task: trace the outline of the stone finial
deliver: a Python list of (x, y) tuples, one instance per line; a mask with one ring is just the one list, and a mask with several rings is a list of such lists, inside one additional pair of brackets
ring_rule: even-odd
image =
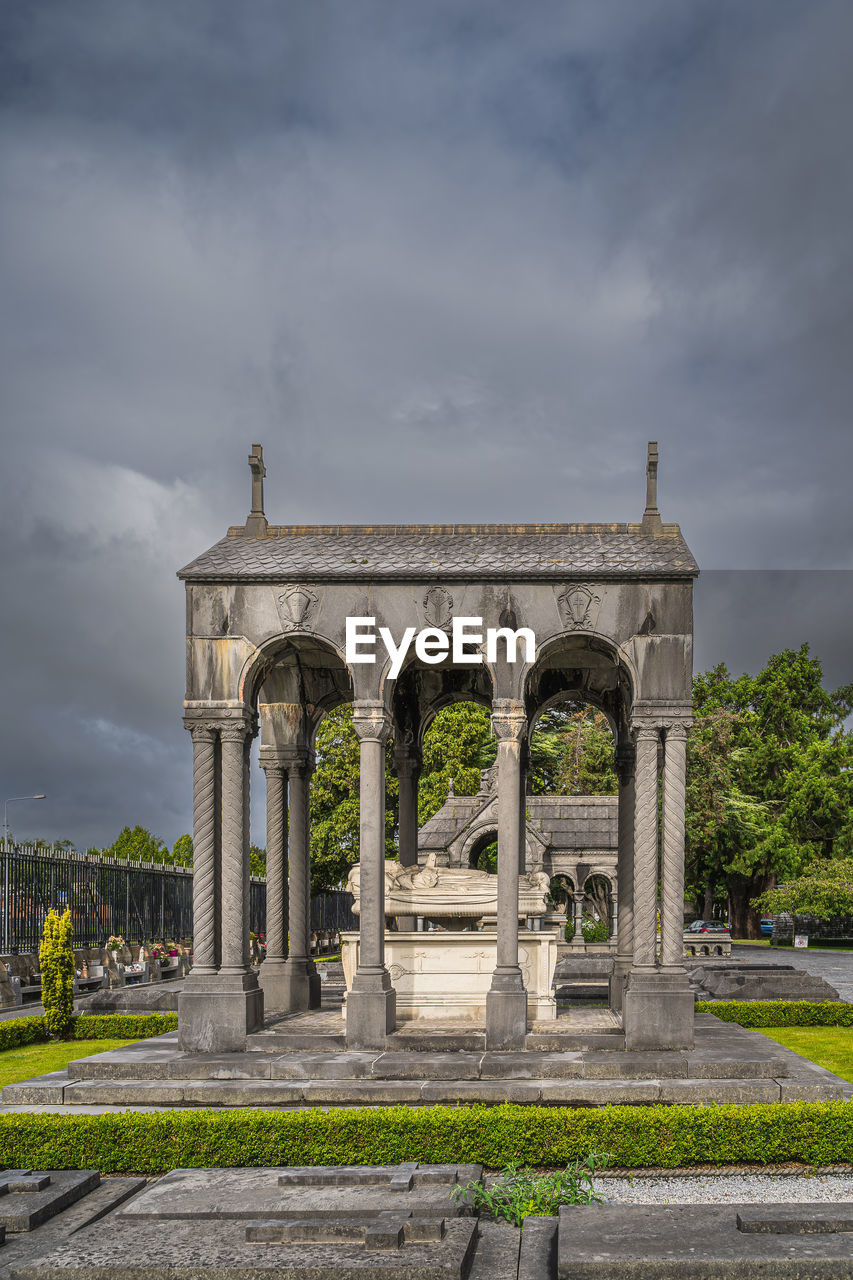
[(252, 475), (252, 501), (251, 512), (245, 524), (245, 532), (247, 536), (263, 536), (267, 532), (268, 524), (264, 511), (263, 488), (263, 480), (266, 474), (263, 458), (263, 447), (259, 444), (253, 444), (251, 453), (248, 458), (248, 462)]
[(648, 449), (646, 475), (647, 479), (646, 504), (642, 522), (643, 530), (655, 534), (661, 531), (662, 523), (657, 503), (658, 442), (648, 442)]

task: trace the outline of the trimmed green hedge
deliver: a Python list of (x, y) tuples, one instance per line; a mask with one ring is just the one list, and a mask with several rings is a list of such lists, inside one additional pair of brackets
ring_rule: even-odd
[[(178, 1017), (176, 1013), (154, 1013), (145, 1015), (111, 1014), (96, 1015), (82, 1014), (74, 1018), (68, 1039), (81, 1040), (104, 1039), (143, 1039), (177, 1029)], [(51, 1039), (42, 1016), (31, 1016), (0, 1021), (0, 1051), (30, 1044), (47, 1042)]]
[(853, 1003), (827, 1001), (816, 1003), (805, 1001), (774, 1000), (770, 1001), (696, 1001), (695, 1012), (711, 1013), (723, 1021), (736, 1023), (747, 1028), (769, 1027), (822, 1026), (853, 1026)]
[(12, 1113), (0, 1116), (0, 1150), (8, 1167), (91, 1168), (107, 1173), (157, 1174), (178, 1167), (246, 1167), (294, 1165), (395, 1163), (401, 1161), (482, 1163), (493, 1170), (514, 1161), (555, 1168), (593, 1152), (607, 1155), (610, 1164), (624, 1167), (714, 1165), (753, 1162), (760, 1165), (793, 1161), (816, 1165), (850, 1162), (853, 1147), (853, 1104), (837, 1102), (694, 1107), (678, 1106), (567, 1108), (516, 1105), (413, 1108), (401, 1106), (365, 1109), (281, 1111), (185, 1109), (141, 1114), (132, 1112), (83, 1115)]

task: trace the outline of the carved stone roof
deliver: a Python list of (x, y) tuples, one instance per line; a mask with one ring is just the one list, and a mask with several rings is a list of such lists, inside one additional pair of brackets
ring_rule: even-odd
[[(529, 815), (528, 826), (542, 837), (547, 845), (556, 850), (615, 850), (617, 843), (618, 799), (614, 796), (586, 796), (526, 795), (524, 804)], [(446, 850), (470, 827), (478, 824), (482, 813), (496, 798), (495, 794), (481, 794), (473, 797), (452, 796), (419, 831), (418, 846), (421, 853)]]
[(180, 571), (179, 578), (196, 582), (325, 580), (500, 579), (562, 579), (579, 576), (598, 578), (679, 578), (696, 576), (699, 569), (676, 524), (663, 524), (656, 535), (637, 524), (615, 524), (319, 526), (270, 526), (265, 537), (246, 537), (243, 525), (230, 529), (227, 536)]

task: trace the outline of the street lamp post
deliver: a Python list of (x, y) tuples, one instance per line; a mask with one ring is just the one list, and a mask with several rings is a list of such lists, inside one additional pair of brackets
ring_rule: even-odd
[(3, 952), (8, 954), (9, 944), (9, 926), (10, 912), (9, 889), (9, 843), (8, 820), (8, 803), (29, 800), (40, 800), (47, 797), (43, 794), (9, 798), (4, 801), (4, 880), (3, 903)]

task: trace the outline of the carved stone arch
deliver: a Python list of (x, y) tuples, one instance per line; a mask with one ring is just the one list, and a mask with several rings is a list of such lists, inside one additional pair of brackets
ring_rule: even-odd
[(244, 664), (238, 682), (241, 700), (252, 707), (256, 706), (259, 693), (266, 678), (285, 655), (298, 655), (306, 649), (324, 651), (338, 668), (347, 675), (350, 690), (353, 686), (353, 672), (345, 661), (343, 651), (328, 637), (316, 633), (292, 631), (286, 634), (278, 634), (267, 639), (254, 650)]

